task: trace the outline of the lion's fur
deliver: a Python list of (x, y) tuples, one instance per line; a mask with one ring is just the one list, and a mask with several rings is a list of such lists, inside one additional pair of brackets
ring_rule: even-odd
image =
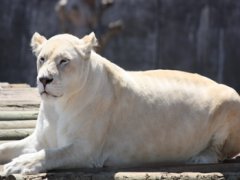
[[(1, 145), (0, 150), (11, 149), (12, 145), (19, 147), (20, 151), (9, 151), (9, 156), (3, 160), (10, 161), (14, 157), (20, 156), (4, 166), (6, 173), (33, 173), (55, 168), (72, 167), (132, 166), (145, 165), (151, 163), (177, 162), (184, 163), (213, 163), (237, 155), (240, 150), (239, 137), (240, 121), (240, 99), (238, 94), (231, 88), (213, 81), (197, 74), (168, 70), (158, 70), (131, 72), (121, 68), (102, 57), (92, 50), (96, 44), (96, 39), (93, 33), (80, 39), (67, 34), (54, 36), (48, 40), (39, 34), (33, 36), (31, 44), (38, 60), (38, 76), (37, 81), (40, 94), (44, 89), (43, 84), (38, 80), (42, 77), (50, 77), (54, 80), (46, 86), (45, 90), (51, 95), (42, 94), (42, 99), (37, 126), (33, 135), (24, 140), (11, 144)], [(62, 58), (70, 60), (64, 66), (59, 63)], [(45, 62), (39, 63), (40, 58), (44, 58)], [(31, 153), (22, 155), (24, 153)]]

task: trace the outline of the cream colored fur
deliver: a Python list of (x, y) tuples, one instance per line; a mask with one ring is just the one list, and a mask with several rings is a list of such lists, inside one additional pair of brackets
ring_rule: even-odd
[[(42, 99), (36, 128), (33, 134), (25, 139), (11, 143), (7, 143), (0, 146), (1, 161), (6, 163), (4, 169), (6, 174), (17, 173), (31, 174), (57, 168), (95, 167), (112, 166), (140, 166), (152, 163), (169, 163), (173, 162), (186, 163), (213, 163), (237, 155), (240, 151), (240, 97), (232, 88), (217, 83), (200, 75), (177, 71), (159, 70), (132, 72), (126, 71), (97, 54), (92, 50), (97, 42), (93, 33), (81, 39), (67, 34), (57, 35), (48, 40), (36, 32), (32, 38), (31, 44), (37, 59), (38, 76), (37, 81), (39, 91)], [(47, 78), (48, 82), (44, 87), (41, 78)]]

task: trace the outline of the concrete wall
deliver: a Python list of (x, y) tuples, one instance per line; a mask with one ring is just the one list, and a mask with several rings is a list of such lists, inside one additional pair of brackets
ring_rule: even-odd
[[(184, 70), (201, 74), (240, 90), (240, 73), (239, 69), (240, 59), (240, 1), (234, 0), (197, 0), (199, 1), (188, 0), (115, 0), (114, 6), (105, 11), (101, 20), (103, 25), (109, 24), (109, 22), (119, 19), (123, 20), (124, 26), (123, 30), (109, 41), (102, 54), (114, 62), (128, 70), (142, 70), (159, 68)], [(32, 33), (37, 31), (48, 37), (62, 32), (59, 20), (54, 10), (57, 0), (2, 0), (0, 8), (0, 27), (1, 31), (0, 36), (0, 81), (17, 82), (25, 82), (34, 85), (36, 73), (34, 56), (31, 53), (29, 43)], [(74, 34), (81, 36), (92, 30), (90, 29), (71, 26), (70, 31)], [(81, 8), (79, 4), (80, 0), (69, 0), (73, 4)]]

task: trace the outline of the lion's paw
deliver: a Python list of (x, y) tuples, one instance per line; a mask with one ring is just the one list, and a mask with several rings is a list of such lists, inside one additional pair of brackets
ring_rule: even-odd
[(16, 174), (20, 173), (21, 174), (34, 174), (45, 171), (43, 163), (44, 161), (38, 153), (33, 153), (31, 154), (25, 154), (18, 157), (14, 159), (10, 162), (4, 165), (3, 169), (4, 171), (4, 175)]

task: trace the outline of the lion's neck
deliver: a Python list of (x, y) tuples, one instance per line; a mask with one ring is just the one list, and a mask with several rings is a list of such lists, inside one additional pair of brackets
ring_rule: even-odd
[(134, 83), (132, 77), (129, 73), (129, 72), (125, 70), (113, 63), (106, 59), (94, 52), (93, 52), (91, 56), (91, 60), (98, 61), (101, 65), (106, 77), (108, 78), (109, 82), (114, 88), (118, 88), (119, 89), (131, 87)]

